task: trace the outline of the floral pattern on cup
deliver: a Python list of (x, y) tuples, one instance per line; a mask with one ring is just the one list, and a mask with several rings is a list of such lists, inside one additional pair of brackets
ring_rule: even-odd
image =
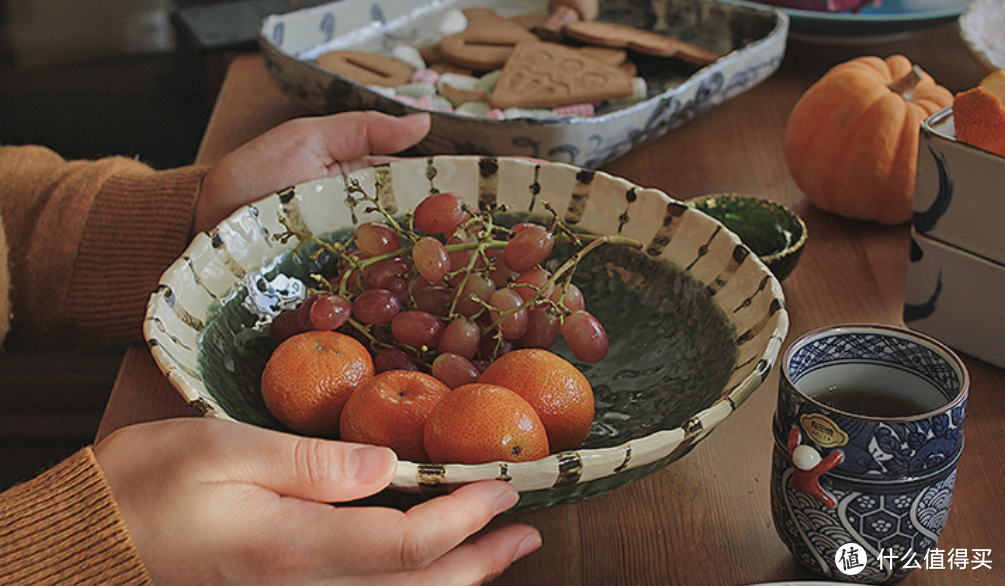
[[(776, 531), (800, 564), (815, 576), (867, 584), (894, 584), (914, 568), (906, 560), (921, 559), (934, 547), (947, 519), (963, 443), (963, 426), (970, 380), (962, 361), (939, 341), (906, 329), (875, 325), (851, 325), (820, 329), (795, 340), (784, 357), (773, 429), (775, 441), (772, 465), (772, 510)], [(862, 394), (869, 400), (861, 407), (868, 411), (882, 391), (918, 399), (915, 411), (897, 411), (892, 415), (864, 415), (830, 405), (820, 398), (833, 387), (862, 385)], [(865, 558), (859, 572), (850, 574), (839, 566), (840, 550), (850, 543), (863, 548)]]
[[(963, 447), (962, 429), (967, 395), (960, 392), (965, 381), (931, 348), (910, 338), (892, 337), (873, 331), (844, 331), (829, 335), (800, 348), (785, 359), (790, 379), (798, 381), (807, 373), (829, 365), (856, 362), (887, 364), (916, 373), (937, 388), (951, 407), (928, 417), (881, 418), (854, 416), (807, 398), (798, 392), (779, 393), (775, 430), (776, 435), (783, 443), (792, 425), (783, 426), (783, 422), (798, 422), (807, 414), (822, 413), (848, 435), (847, 444), (841, 447), (845, 456), (834, 472), (865, 478), (895, 478), (920, 474), (953, 459)], [(783, 376), (782, 384), (792, 386)]]
[[(772, 490), (784, 494), (784, 499), (772, 499), (773, 515), (777, 530), (801, 565), (820, 575), (833, 579), (847, 578), (836, 565), (835, 555), (839, 547), (848, 543), (858, 543), (865, 547), (867, 556), (865, 568), (853, 577), (857, 582), (872, 584), (892, 584), (904, 578), (909, 571), (900, 560), (923, 559), (926, 552), (935, 545), (947, 519), (956, 478), (955, 467), (934, 484), (887, 494), (866, 494), (848, 484), (834, 483), (830, 489), (837, 502), (836, 514), (810, 495), (794, 490), (791, 483), (793, 471), (783, 450), (777, 447), (773, 465)], [(879, 555), (891, 555), (896, 563), (879, 563)]]

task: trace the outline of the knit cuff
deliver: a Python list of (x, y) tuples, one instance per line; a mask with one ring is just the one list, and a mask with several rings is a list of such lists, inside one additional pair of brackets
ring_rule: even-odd
[(88, 334), (91, 342), (129, 342), (142, 340), (141, 325), (149, 295), (154, 291), (164, 270), (181, 255), (189, 243), (195, 207), (206, 167), (185, 167), (179, 169), (146, 174), (124, 174), (111, 176), (103, 186), (90, 211), (80, 244), (65, 309), (79, 330)]
[(13, 586), (44, 584), (74, 584), (133, 585), (153, 584), (127, 532), (124, 522), (91, 448), (85, 448), (35, 479), (15, 487), (0, 495), (0, 583)]

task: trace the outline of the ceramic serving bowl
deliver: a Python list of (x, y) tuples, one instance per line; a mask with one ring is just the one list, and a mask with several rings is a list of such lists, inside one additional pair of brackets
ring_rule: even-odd
[(317, 66), (316, 57), (329, 50), (351, 49), (388, 54), (399, 44), (421, 47), (437, 42), (436, 25), (447, 10), (487, 6), (503, 16), (531, 13), (546, 14), (548, 3), (543, 0), (346, 0), (266, 18), (262, 25), (258, 41), (272, 79), (286, 93), (318, 112), (372, 109), (396, 115), (428, 110), (432, 118), (431, 132), (416, 150), (423, 154), (467, 154), (528, 156), (593, 168), (675, 128), (708, 109), (760, 83), (778, 68), (784, 54), (789, 20), (785, 14), (763, 7), (740, 7), (712, 1), (694, 0), (602, 0), (599, 19), (666, 33), (723, 54), (716, 62), (701, 69), (671, 60), (637, 60), (640, 76), (646, 80), (647, 96), (640, 101), (602, 106), (596, 116), (543, 119), (524, 117), (500, 120), (474, 118), (453, 113), (415, 108)]
[(643, 251), (605, 245), (587, 255), (577, 271), (575, 282), (586, 294), (588, 307), (605, 325), (612, 344), (607, 358), (596, 364), (580, 364), (561, 343), (553, 349), (583, 370), (594, 388), (597, 408), (593, 426), (583, 448), (523, 464), (439, 465), (400, 462), (392, 487), (400, 493), (438, 494), (455, 484), (502, 477), (522, 492), (521, 509), (575, 502), (616, 488), (647, 475), (678, 459), (730, 414), (762, 383), (773, 366), (789, 325), (780, 282), (733, 234), (712, 218), (654, 189), (642, 188), (620, 178), (559, 163), (537, 163), (519, 159), (443, 156), (424, 159), (407, 159), (293, 187), (242, 208), (214, 229), (198, 235), (183, 255), (166, 272), (150, 301), (144, 330), (155, 360), (186, 401), (203, 414), (283, 430), (266, 408), (260, 394), (260, 375), (275, 344), (267, 333), (276, 312), (299, 303), (319, 264), (306, 248), (295, 254), (296, 239), (283, 243), (272, 237), (286, 231), (280, 220), (324, 238), (346, 238), (357, 222), (374, 221), (377, 215), (353, 211), (344, 203), (347, 178), (354, 179), (393, 213), (405, 213), (430, 193), (449, 191), (463, 195), (470, 205), (505, 203), (513, 214), (544, 214), (543, 202), (549, 202), (568, 226), (598, 234), (616, 234), (643, 242)]
[(720, 221), (740, 238), (772, 271), (780, 281), (788, 276), (796, 266), (808, 239), (807, 228), (802, 218), (781, 204), (761, 198), (738, 194), (714, 194), (690, 199), (688, 204)]
[(988, 72), (1005, 68), (1005, 37), (1002, 33), (1005, 28), (1005, 5), (999, 0), (975, 0), (960, 17), (958, 23), (961, 36), (967, 45), (974, 57)]

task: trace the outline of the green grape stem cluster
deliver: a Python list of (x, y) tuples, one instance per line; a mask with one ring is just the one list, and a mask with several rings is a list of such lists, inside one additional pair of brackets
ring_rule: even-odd
[[(503, 205), (477, 211), (471, 209), (458, 194), (443, 192), (428, 196), (399, 222), (354, 179), (346, 179), (346, 202), (358, 227), (346, 243), (324, 241), (308, 231), (295, 229), (281, 216), (286, 232), (275, 236), (280, 241), (298, 240), (297, 250), (309, 242), (318, 246), (315, 255), (329, 253), (335, 260), (331, 279), (312, 274), (315, 283), (302, 305), (280, 313), (272, 323), (271, 334), (278, 342), (307, 330), (336, 330), (358, 338), (372, 351), (377, 371), (404, 369), (428, 371), (452, 388), (475, 380), (494, 358), (517, 347), (551, 348), (560, 335), (578, 359), (594, 363), (604, 358), (608, 350), (607, 334), (597, 318), (587, 311), (582, 293), (572, 280), (580, 260), (601, 245), (612, 244), (642, 248), (641, 242), (618, 236), (600, 236), (573, 233), (558, 217), (551, 205), (544, 204), (551, 217), (545, 224), (521, 223), (509, 228), (495, 223), (496, 214), (508, 211)], [(573, 243), (577, 251), (551, 273), (542, 266), (557, 243)], [(381, 215), (382, 222), (357, 222), (356, 211)]]

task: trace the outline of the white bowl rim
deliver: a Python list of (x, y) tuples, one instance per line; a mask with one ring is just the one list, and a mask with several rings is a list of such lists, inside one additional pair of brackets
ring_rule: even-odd
[[(543, 459), (521, 463), (496, 462), (476, 465), (456, 464), (429, 464), (400, 460), (391, 488), (408, 492), (434, 490), (439, 487), (490, 479), (506, 479), (522, 491), (547, 489), (566, 485), (564, 471), (572, 460), (580, 469), (575, 483), (588, 482), (664, 459), (674, 454), (679, 454), (704, 437), (739, 406), (755, 390), (761, 386), (776, 363), (789, 328), (789, 320), (781, 284), (755, 253), (749, 252), (749, 258), (763, 275), (762, 285), (780, 305), (769, 337), (756, 367), (740, 382), (706, 408), (692, 415), (681, 427), (660, 431), (610, 447), (584, 449), (553, 454)], [(236, 419), (211, 405), (188, 377), (192, 374), (180, 369), (167, 350), (156, 340), (166, 332), (158, 320), (153, 293), (143, 328), (154, 361), (186, 402), (202, 415), (232, 421)], [(354, 176), (382, 167), (418, 161), (482, 160), (509, 161), (519, 164), (548, 166), (578, 172), (581, 168), (559, 162), (533, 161), (515, 157), (468, 155), (440, 155), (426, 158), (403, 159), (386, 164), (354, 170), (347, 175)], [(161, 283), (189, 269), (185, 259), (208, 241), (207, 233), (200, 233), (183, 253), (164, 273)], [(718, 226), (737, 246), (746, 248), (738, 237), (717, 220), (672, 198), (661, 190), (644, 188), (661, 196), (668, 203), (678, 203)], [(220, 226), (229, 223), (252, 206), (276, 200), (286, 189), (235, 210)], [(604, 462), (599, 469), (587, 470), (593, 461)], [(595, 174), (617, 179), (604, 171), (591, 171)], [(340, 180), (343, 175), (335, 175), (321, 181)]]

